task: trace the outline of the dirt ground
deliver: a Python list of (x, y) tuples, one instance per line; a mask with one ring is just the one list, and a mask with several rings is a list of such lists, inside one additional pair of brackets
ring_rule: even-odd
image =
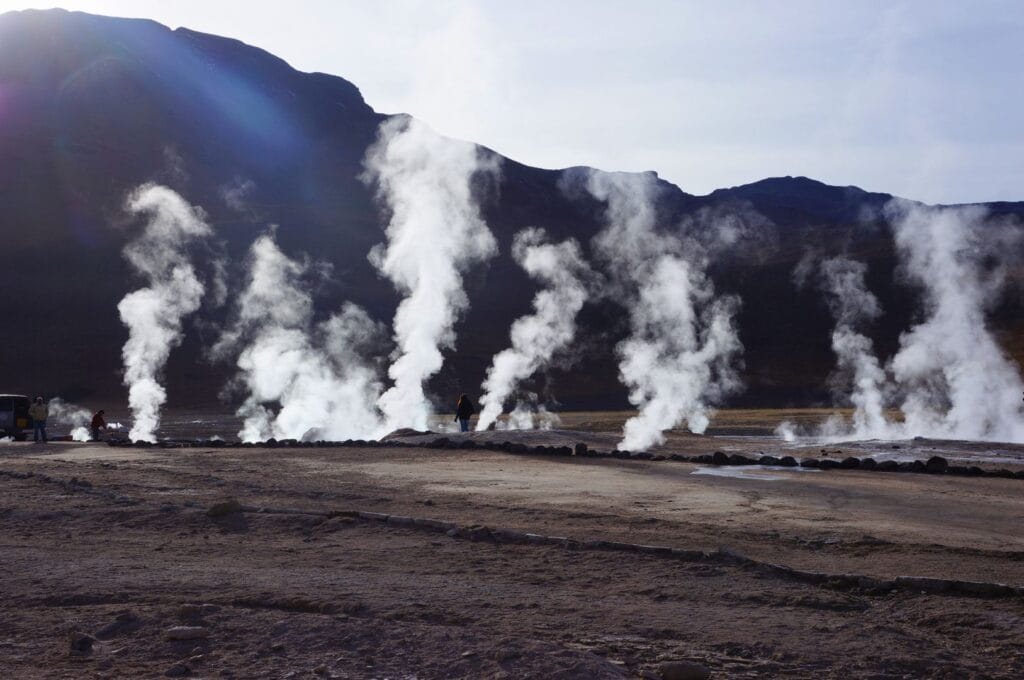
[[(97, 444), (5, 444), (0, 450), (0, 678), (320, 678), (660, 678), (665, 663), (688, 660), (711, 669), (714, 678), (1024, 678), (1024, 599), (840, 589), (797, 582), (754, 568), (651, 554), (479, 540), (347, 516), (253, 512), (208, 516), (207, 508), (230, 497), (253, 509), (316, 511), (360, 510), (543, 534), (708, 550), (722, 546), (759, 560), (836, 574), (913, 575), (1024, 585), (1024, 480), (840, 471), (746, 470), (738, 475), (678, 462), (534, 457), (488, 451), (390, 447), (290, 449), (121, 449)], [(667, 446), (693, 451), (779, 447), (778, 441), (675, 436)], [(606, 441), (598, 426), (584, 432), (488, 433), (501, 439)], [(194, 640), (170, 640), (175, 626), (196, 628)]]

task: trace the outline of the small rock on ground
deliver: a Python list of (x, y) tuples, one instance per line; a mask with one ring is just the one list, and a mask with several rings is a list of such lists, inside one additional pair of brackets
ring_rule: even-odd
[(164, 674), (167, 677), (184, 677), (191, 674), (191, 669), (186, 665), (182, 663), (176, 663), (166, 670)]
[(96, 638), (84, 632), (77, 631), (70, 634), (70, 649), (72, 653), (81, 654), (87, 654), (91, 652), (93, 644), (96, 642)]
[(207, 516), (212, 517), (219, 517), (237, 513), (242, 511), (242, 506), (238, 500), (232, 498), (213, 504), (206, 512)]
[(661, 679), (665, 680), (705, 680), (711, 676), (711, 671), (706, 667), (697, 663), (686, 661), (674, 661), (665, 663), (660, 666)]

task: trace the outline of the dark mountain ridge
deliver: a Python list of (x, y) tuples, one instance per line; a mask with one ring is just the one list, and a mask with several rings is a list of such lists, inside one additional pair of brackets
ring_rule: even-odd
[[(4, 390), (62, 395), (73, 400), (121, 402), (120, 349), (127, 334), (117, 316), (116, 301), (139, 284), (121, 257), (121, 249), (139, 227), (125, 218), (122, 206), (127, 192), (146, 180), (164, 183), (207, 212), (219, 244), (239, 273), (249, 243), (274, 223), (282, 249), (293, 257), (305, 253), (333, 264), (333, 281), (318, 292), (318, 309), (328, 312), (347, 299), (363, 306), (376, 318), (389, 323), (399, 297), (366, 261), (370, 247), (384, 240), (381, 211), (360, 176), (364, 155), (385, 115), (373, 111), (353, 84), (335, 76), (294, 71), (284, 60), (238, 41), (136, 19), (117, 19), (56, 10), (0, 14), (0, 230), (7, 245), (3, 280), (8, 299), (0, 367)], [(870, 262), (869, 281), (886, 311), (872, 331), (883, 355), (891, 352), (916, 312), (917, 292), (899, 281), (890, 233), (878, 213), (891, 195), (828, 185), (803, 177), (781, 177), (694, 196), (663, 180), (661, 208), (667, 226), (728, 213), (753, 233), (755, 247), (726, 249), (711, 268), (718, 289), (741, 296), (740, 331), (745, 350), (745, 392), (730, 403), (768, 405), (802, 404), (827, 401), (826, 377), (833, 365), (828, 339), (832, 324), (820, 293), (793, 287), (791, 271), (808, 246), (826, 253), (845, 252)], [(545, 227), (555, 239), (574, 236), (586, 245), (601, 226), (601, 205), (568, 197), (559, 186), (563, 171), (534, 168), (505, 158), (500, 184), (483, 211), (499, 243), (500, 255), (465, 278), (472, 309), (458, 327), (458, 345), (431, 386), (444, 402), (457, 391), (476, 392), (492, 354), (506, 346), (511, 320), (528, 310), (535, 287), (509, 256), (512, 236), (527, 225)], [(626, 327), (622, 307), (605, 302), (585, 307), (575, 363), (540, 376), (533, 386), (558, 398), (565, 407), (602, 408), (626, 405), (610, 349)], [(227, 312), (207, 307), (192, 321), (184, 345), (173, 353), (166, 372), (172, 406), (213, 404), (232, 367), (208, 364), (202, 356)], [(993, 313), (993, 325), (1019, 362), (1024, 356), (1024, 299), (1016, 287)], [(1024, 217), (1024, 202), (987, 204), (994, 214)]]

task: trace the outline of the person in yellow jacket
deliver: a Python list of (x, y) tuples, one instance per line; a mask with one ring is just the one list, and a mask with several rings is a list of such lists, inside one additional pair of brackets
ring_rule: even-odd
[(33, 421), (34, 440), (37, 444), (41, 441), (47, 443), (46, 426), (46, 421), (48, 417), (48, 408), (42, 397), (37, 397), (34, 404), (29, 409), (29, 415)]

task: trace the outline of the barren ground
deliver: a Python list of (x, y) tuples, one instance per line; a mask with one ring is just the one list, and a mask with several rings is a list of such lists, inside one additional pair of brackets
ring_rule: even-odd
[[(160, 677), (178, 672), (196, 677), (292, 678), (585, 678), (658, 677), (665, 661), (690, 660), (711, 668), (716, 678), (1024, 678), (1024, 601), (1019, 597), (985, 599), (899, 590), (885, 593), (804, 584), (754, 568), (637, 553), (470, 540), (415, 528), (340, 516), (248, 512), (210, 518), (204, 510), (225, 497), (268, 510), (361, 510), (562, 536), (713, 550), (722, 545), (756, 559), (824, 572), (882, 576), (915, 575), (1024, 585), (1024, 480), (840, 471), (750, 470), (736, 477), (694, 473), (699, 467), (684, 463), (519, 456), (488, 451), (411, 448), (221, 449), (143, 450), (61, 443), (47, 445), (9, 444), (0, 448), (0, 678)], [(674, 437), (666, 448), (698, 453), (720, 449), (781, 451), (779, 442), (757, 437)], [(615, 442), (582, 417), (571, 425), (587, 432), (472, 435), (533, 442)], [(166, 630), (177, 625), (200, 625), (209, 633), (206, 639), (170, 641)], [(87, 653), (72, 653), (69, 640), (77, 631), (98, 637)], [(963, 445), (961, 455), (983, 458), (991, 447)], [(954, 451), (953, 444), (915, 443), (914, 447)]]

